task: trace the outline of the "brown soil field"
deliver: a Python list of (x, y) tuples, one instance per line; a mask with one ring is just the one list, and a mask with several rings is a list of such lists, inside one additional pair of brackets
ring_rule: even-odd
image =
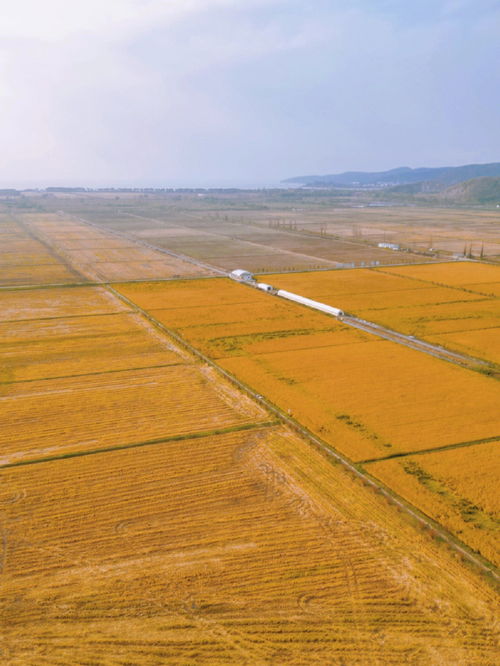
[[(203, 209), (203, 203), (190, 201), (188, 196), (180, 206), (157, 206), (155, 201), (146, 202), (138, 200), (131, 206), (130, 201), (114, 203), (100, 198), (92, 199), (87, 205), (83, 199), (77, 204), (68, 199), (59, 203), (68, 211), (75, 210), (86, 218), (106, 228), (124, 232), (132, 238), (142, 239), (158, 247), (162, 247), (203, 260), (220, 268), (229, 270), (242, 266), (255, 272), (323, 268), (345, 265), (387, 265), (431, 261), (431, 257), (403, 252), (395, 252), (379, 248), (373, 244), (362, 242), (355, 238), (346, 239), (322, 236), (314, 233), (302, 233), (300, 225), (294, 229), (276, 226), (278, 212), (267, 213), (267, 205), (260, 214), (249, 214), (244, 205), (236, 216), (215, 208)], [(306, 211), (303, 215), (308, 216), (311, 211)]]
[(27, 266), (11, 266), (0, 268), (0, 286), (25, 286), (66, 284), (84, 281), (84, 278), (76, 275), (61, 264), (39, 264)]
[(305, 443), (282, 428), (266, 428), (1, 470), (0, 503), (2, 510), (2, 563), (3, 659), (14, 666), (68, 664), (269, 664), (342, 663), (483, 664), (495, 662), (494, 591), (446, 550), (408, 524), (376, 494), (354, 481), (341, 467), (334, 467)]
[(262, 277), (274, 285), (335, 306), (355, 315), (391, 328), (491, 362), (498, 362), (500, 351), (500, 300), (491, 296), (492, 286), (500, 283), (482, 282), (500, 274), (500, 267), (470, 262), (460, 262), (384, 269), (380, 270), (363, 269), (306, 273), (267, 275)]
[[(177, 221), (174, 229), (175, 233), (159, 234), (158, 228), (152, 228), (149, 234), (143, 226), (150, 223), (147, 219), (137, 218), (135, 226), (127, 225), (127, 232), (141, 237), (155, 245), (171, 248), (188, 255), (195, 256), (227, 270), (242, 266), (254, 272), (276, 270), (298, 270), (308, 268), (321, 268), (348, 263), (358, 265), (378, 262), (382, 264), (409, 263), (426, 259), (412, 254), (396, 253), (360, 243), (317, 237), (244, 223), (225, 223), (219, 220), (185, 220), (183, 226), (179, 226)], [(168, 228), (171, 221), (167, 219), (162, 222)], [(115, 223), (114, 228), (121, 229)]]
[(41, 214), (24, 214), (22, 218), (27, 227), (46, 242), (69, 266), (88, 279), (99, 282), (103, 281), (147, 279), (152, 278), (167, 278), (183, 276), (199, 276), (211, 274), (206, 269), (158, 251), (140, 246), (132, 240), (116, 239), (111, 235), (80, 222), (65, 218), (59, 215)]
[(353, 238), (373, 243), (384, 242), (392, 242), (416, 250), (425, 251), (431, 248), (445, 254), (462, 254), (465, 247), (472, 250), (474, 256), (479, 256), (481, 248), (485, 256), (500, 258), (500, 235), (498, 231), (498, 211), (488, 210), (426, 207), (394, 206), (378, 206), (374, 207), (357, 208), (339, 207), (326, 212), (306, 210), (302, 213), (287, 213), (288, 220), (305, 230), (327, 233), (348, 239)]
[(492, 490), (497, 487), (500, 470), (499, 441), (444, 451), (378, 462), (366, 466), (368, 471), (388, 485), (427, 514), (456, 534), (467, 544), (498, 565), (500, 561), (498, 542), (500, 527), (500, 495)]

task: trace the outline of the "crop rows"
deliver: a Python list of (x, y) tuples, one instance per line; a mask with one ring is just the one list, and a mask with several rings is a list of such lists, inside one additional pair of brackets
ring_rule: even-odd
[(199, 663), (389, 663), (489, 663), (495, 658), (492, 619), (494, 596), (489, 587), (426, 537), (404, 523), (374, 494), (358, 485), (340, 468), (334, 468), (304, 442), (283, 429), (269, 428), (52, 462), (0, 471), (3, 541), (2, 549), (4, 630), (3, 655), (12, 663), (34, 664), (95, 663), (117, 664)]
[(46, 246), (30, 235), (26, 229), (8, 216), (0, 215), (0, 286), (37, 285), (75, 282), (80, 278), (48, 250)]
[(499, 494), (495, 491), (498, 482), (499, 466), (499, 441), (416, 456), (377, 462), (366, 466), (371, 473), (460, 537), (493, 562), (500, 564), (498, 549), (498, 535), (500, 527), (500, 509)]
[(198, 276), (208, 274), (205, 269), (182, 260), (139, 245), (135, 242), (115, 237), (81, 222), (63, 218), (57, 215), (40, 214), (23, 216), (25, 223), (46, 241), (72, 267), (87, 278), (98, 282), (105, 281), (157, 278), (168, 278), (173, 276), (190, 275)]
[[(221, 366), (270, 400), (340, 452), (358, 463), (491, 438), (499, 434), (500, 386), (494, 379), (435, 358), (409, 348), (362, 333), (318, 312), (274, 298), (226, 280), (180, 282), (178, 293), (175, 283), (122, 285), (120, 291), (217, 362)], [(488, 522), (470, 539), (470, 533), (447, 522), (448, 526), (474, 548), (484, 543), (486, 553), (493, 537), (493, 523)], [(473, 485), (469, 501), (482, 504)], [(487, 481), (487, 493), (496, 493), (495, 485)], [(392, 488), (391, 479), (388, 474), (383, 480)], [(427, 286), (418, 287), (414, 291), (427, 291)], [(396, 491), (405, 495), (398, 483)]]

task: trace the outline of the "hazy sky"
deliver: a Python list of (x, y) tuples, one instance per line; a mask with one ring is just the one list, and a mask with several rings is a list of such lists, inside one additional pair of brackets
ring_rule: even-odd
[(192, 185), (272, 184), (293, 175), (412, 166), (431, 166), (500, 161), (500, 0), (169, 0), (3, 0), (0, 15), (0, 186), (71, 184), (78, 185)]

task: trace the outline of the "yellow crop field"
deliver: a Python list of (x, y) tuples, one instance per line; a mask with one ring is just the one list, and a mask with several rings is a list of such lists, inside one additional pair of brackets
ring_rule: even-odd
[(500, 281), (495, 282), (486, 282), (482, 283), (466, 284), (462, 285), (463, 289), (471, 290), (490, 296), (500, 297)]
[(176, 352), (168, 348), (168, 343), (154, 336), (143, 324), (141, 318), (134, 314), (123, 314), (61, 318), (0, 323), (0, 383), (65, 376), (173, 364), (181, 360)]
[(0, 470), (0, 500), (3, 522), (2, 568), (3, 656), (7, 663), (35, 666), (76, 663), (151, 665), (207, 663), (227, 664), (382, 663), (483, 664), (495, 662), (494, 592), (478, 577), (427, 536), (406, 523), (374, 493), (357, 483), (341, 468), (332, 466), (300, 439), (281, 428), (265, 428)]
[(500, 562), (498, 543), (500, 528), (500, 496), (498, 492), (498, 480), (500, 472), (499, 441), (426, 454), (378, 462), (366, 466), (375, 477), (383, 481), (430, 516), (456, 534), (471, 547), (499, 566)]
[[(489, 282), (483, 293), (465, 291), (459, 286), (443, 287), (413, 276), (421, 266), (408, 267), (409, 278), (405, 276), (408, 268), (401, 268), (401, 275), (394, 275), (388, 271), (365, 269), (265, 276), (271, 284), (340, 308), (347, 312), (409, 335), (413, 335), (442, 345), (456, 351), (469, 354), (493, 362), (497, 361), (500, 351), (500, 299), (485, 296), (493, 291)], [(450, 284), (457, 280), (456, 269), (472, 267), (472, 271), (480, 270), (482, 265), (470, 263), (450, 264), (425, 265), (425, 275), (433, 275), (432, 270), (436, 270), (440, 280), (445, 281), (446, 272), (450, 271)], [(497, 343), (493, 341), (493, 332), (487, 334), (482, 343), (481, 334), (484, 329), (496, 329)], [(471, 335), (465, 334), (463, 341), (459, 335), (467, 331), (474, 331)], [(500, 274), (500, 267), (485, 266), (488, 270), (492, 268)], [(446, 335), (436, 339), (433, 335), (453, 333), (457, 335)], [(466, 270), (466, 277), (473, 279), (473, 272)], [(470, 347), (467, 343), (469, 337), (475, 341)], [(401, 280), (399, 284), (393, 282), (394, 278)], [(370, 283), (370, 275), (375, 276)], [(468, 283), (467, 288), (475, 286)]]
[(445, 347), (452, 348), (474, 357), (485, 358), (500, 365), (500, 321), (498, 327), (469, 330), (463, 330), (455, 332), (445, 333), (441, 335), (427, 336), (430, 341)]
[(255, 290), (245, 288), (241, 285), (229, 279), (221, 279), (209, 280), (177, 280), (170, 283), (152, 282), (138, 284), (122, 285), (119, 290), (129, 298), (145, 309), (163, 309), (208, 307), (234, 304), (267, 303), (268, 296)]
[(215, 391), (209, 386), (210, 374), (208, 370), (204, 373), (191, 364), (170, 366), (27, 382), (0, 384), (0, 421), (9, 425), (0, 431), (1, 464), (52, 455), (116, 445), (118, 428), (120, 444), (133, 444), (161, 438), (246, 424), (265, 414), (250, 403), (235, 400), (230, 389)]
[(453, 263), (425, 264), (413, 266), (401, 266), (392, 268), (374, 269), (392, 275), (396, 275), (457, 287), (465, 287), (473, 289), (474, 283), (480, 291), (480, 283), (496, 282), (500, 282), (500, 266), (489, 264), (474, 262), (451, 262)]
[(360, 269), (339, 270), (293, 273), (275, 273), (261, 276), (262, 280), (280, 288), (299, 293), (307, 297), (319, 300), (339, 296), (348, 297), (366, 294), (392, 292), (422, 289), (430, 287), (404, 277), (370, 269)]
[[(122, 285), (120, 291), (217, 361), (223, 367), (269, 398), (335, 447), (355, 460), (383, 457), (391, 453), (420, 450), (497, 435), (499, 424), (500, 387), (494, 380), (399, 345), (356, 331), (325, 315), (278, 299), (227, 280), (190, 281), (184, 289), (189, 295), (190, 308), (171, 295), (175, 290), (175, 283)], [(212, 306), (219, 293), (227, 305)]]
[(352, 459), (361, 460), (382, 457), (391, 453), (415, 451), (494, 436), (500, 431), (500, 385), (494, 380), (393, 343), (382, 341), (285, 352), (277, 351), (253, 356), (219, 359), (219, 364), (250, 385), (261, 391), (285, 411), (290, 410), (297, 419)]
[(0, 290), (0, 321), (31, 320), (60, 317), (66, 317), (93, 314), (102, 314), (122, 312), (128, 309), (124, 304), (109, 292), (100, 287), (79, 287), (75, 288), (59, 288), (28, 290)]

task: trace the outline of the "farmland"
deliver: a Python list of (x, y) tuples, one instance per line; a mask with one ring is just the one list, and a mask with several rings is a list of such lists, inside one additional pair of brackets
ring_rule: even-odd
[(279, 288), (290, 290), (335, 306), (355, 315), (382, 325), (494, 363), (500, 363), (500, 350), (497, 341), (500, 334), (500, 299), (493, 294), (500, 285), (500, 267), (470, 262), (391, 268), (271, 275), (264, 278)]
[[(498, 435), (500, 388), (496, 380), (353, 329), (323, 314), (274, 298), (231, 281), (219, 280), (123, 285), (119, 291), (213, 359), (223, 368), (259, 392), (334, 448), (358, 463), (487, 439)], [(407, 284), (403, 278), (375, 274), (377, 279), (392, 294), (406, 291)], [(369, 286), (370, 271), (334, 272), (333, 277), (358, 274), (358, 284), (349, 287), (360, 292), (363, 282)], [(493, 525), (488, 523), (478, 537), (469, 542), (474, 548), (479, 541), (491, 542)], [(304, 280), (304, 274), (291, 275), (289, 286), (296, 287), (295, 280)], [(329, 273), (311, 274), (313, 281), (325, 280)], [(392, 488), (390, 476), (383, 480)], [(495, 487), (491, 484), (488, 492), (495, 493)], [(462, 535), (468, 543), (468, 533)]]
[[(248, 198), (240, 194), (211, 197), (173, 194), (149, 198), (147, 202), (138, 197), (128, 197), (118, 201), (100, 196), (62, 197), (43, 203), (57, 211), (58, 207), (81, 218), (97, 224), (101, 228), (126, 234), (129, 238), (147, 242), (156, 247), (169, 249), (198, 259), (225, 271), (241, 265), (255, 272), (267, 271), (333, 268), (348, 265), (387, 265), (431, 261), (431, 257), (420, 253), (394, 252), (354, 238), (342, 238), (301, 231), (300, 223), (283, 220), (282, 215), (295, 217), (291, 203), (256, 194)], [(305, 208), (302, 216), (314, 215), (319, 203), (314, 202), (311, 210)]]
[[(491, 576), (465, 563), (440, 525), (490, 561), (497, 563), (498, 504), (496, 500), (498, 413), (498, 381), (357, 330), (332, 318), (216, 276), (209, 268), (140, 245), (141, 231), (155, 230), (158, 247), (187, 252), (216, 266), (234, 267), (230, 255), (243, 230), (217, 226), (211, 247), (197, 237), (207, 223), (207, 202), (188, 197), (189, 216), (181, 216), (179, 233), (196, 237), (192, 248), (178, 241), (174, 209), (162, 218), (166, 199), (151, 205), (138, 197), (81, 198), (36, 199), (47, 209), (43, 212), (26, 209), (1, 216), (0, 288), (0, 559), (3, 662), (12, 665), (236, 663), (255, 664), (353, 663), (482, 664), (495, 662), (495, 594)], [(351, 270), (272, 275), (275, 280), (295, 280), (295, 290), (305, 294), (308, 275), (312, 298), (345, 297), (374, 315), (385, 298), (393, 310), (447, 307), (482, 313), (481, 323), (494, 322), (495, 272), (457, 274), (451, 272), (436, 264), (422, 277), (418, 266)], [(299, 253), (302, 242), (292, 229), (277, 236), (274, 231), (257, 239), (273, 249), (248, 251), (254, 265), (272, 269), (337, 266), (341, 259)], [(265, 405), (269, 401), (356, 464), (356, 469), (337, 463)], [(495, 339), (459, 322), (453, 335), (473, 334), (490, 359), (499, 348)], [(262, 396), (247, 393), (190, 350), (189, 344)], [(395, 493), (436, 521), (430, 532), (390, 494)], [(244, 214), (249, 249), (258, 211), (249, 207)], [(76, 219), (85, 212), (103, 229)], [(380, 480), (389, 490), (369, 486), (369, 478)], [(151, 228), (135, 216), (150, 214)]]
[[(119, 199), (109, 195), (87, 194), (72, 196), (62, 195), (43, 201), (44, 207), (56, 211), (62, 209), (109, 228), (125, 232), (151, 243), (204, 259), (209, 263), (231, 269), (239, 264), (255, 272), (332, 268), (339, 264), (359, 267), (377, 262), (384, 265), (430, 261), (434, 255), (442, 259), (464, 254), (496, 261), (500, 259), (500, 235), (498, 231), (498, 210), (489, 207), (459, 208), (387, 203), (370, 201), (370, 193), (288, 191), (169, 193), (143, 196), (131, 194), (120, 195)], [(393, 251), (377, 247), (379, 242), (393, 242), (405, 251)]]
[(75, 282), (82, 281), (81, 276), (62, 261), (48, 248), (30, 233), (29, 229), (8, 215), (0, 215), (0, 286), (12, 286), (28, 284), (36, 285)]
[(281, 427), (214, 436), (2, 470), (1, 498), (4, 522), (3, 578), (4, 654), (12, 664), (97, 663), (293, 663), (328, 663), (369, 661), (398, 664), (410, 660), (422, 663), (486, 663), (495, 657), (492, 627), (493, 592), (437, 544), (402, 521), (377, 495), (356, 484), (342, 468), (334, 468), (304, 442)]
[(460, 537), (492, 561), (499, 563), (498, 550), (498, 535), (500, 527), (500, 509), (498, 494), (495, 490), (497, 484), (499, 471), (498, 458), (498, 441), (490, 443), (485, 443), (472, 447), (466, 447), (421, 455), (383, 461), (367, 465), (368, 470), (376, 477), (389, 485), (403, 496)]
[[(25, 213), (16, 216), (26, 237), (37, 238), (38, 254), (30, 258), (31, 262), (27, 264), (25, 254), (17, 252), (4, 252), (0, 257), (0, 270), (2, 266), (2, 256), (8, 258), (8, 262), (4, 259), (3, 269), (4, 275), (3, 284), (53, 284), (78, 281), (107, 282), (117, 280), (128, 280), (188, 276), (201, 276), (211, 272), (196, 265), (159, 251), (107, 233), (94, 228), (82, 222), (56, 214), (33, 214)], [(35, 261), (43, 265), (32, 265)]]

